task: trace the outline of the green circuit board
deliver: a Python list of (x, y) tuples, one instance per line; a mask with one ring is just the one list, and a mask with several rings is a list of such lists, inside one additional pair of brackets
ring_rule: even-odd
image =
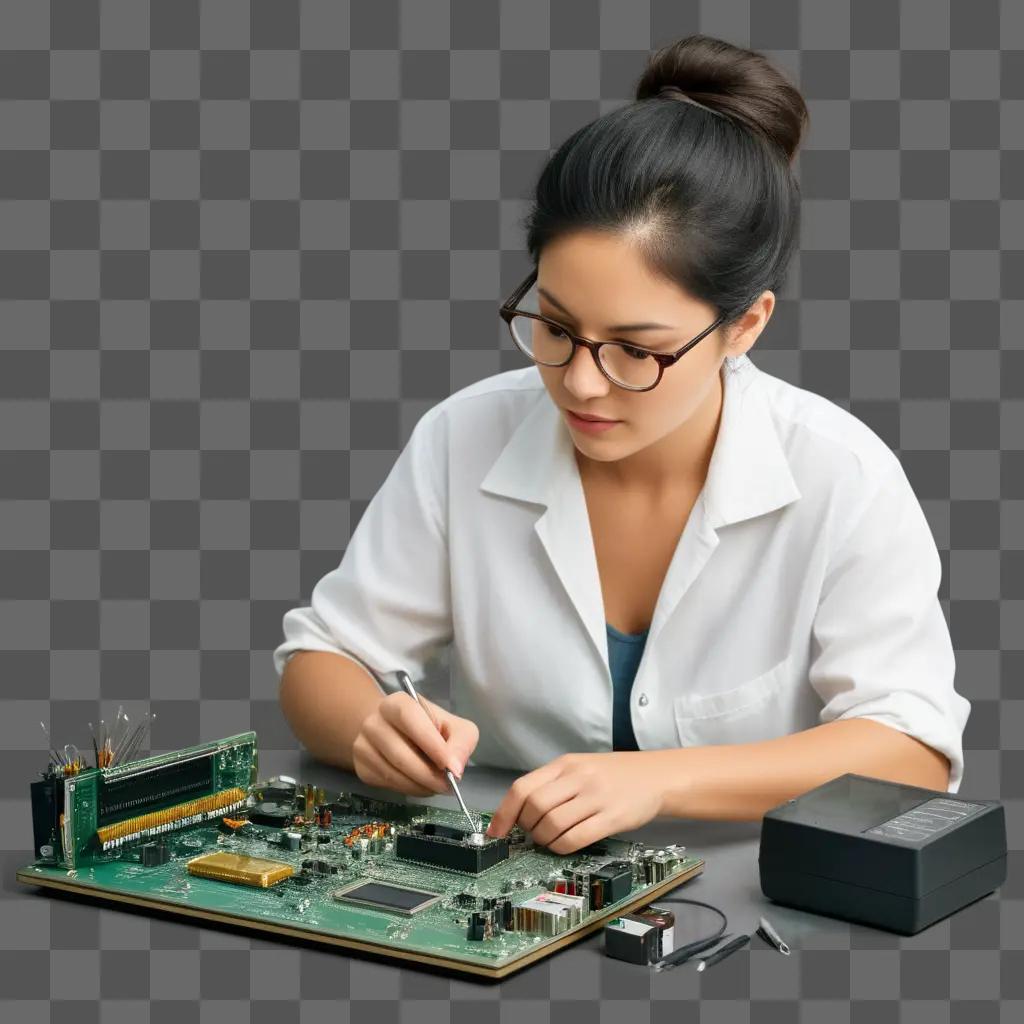
[[(606, 920), (642, 906), (701, 871), (704, 862), (678, 846), (650, 851), (641, 844), (612, 836), (566, 857), (536, 845), (518, 826), (501, 839), (471, 839), (462, 811), (415, 803), (381, 801), (347, 790), (327, 799), (322, 790), (287, 779), (248, 783), (245, 802), (223, 818), (214, 815), (181, 827), (163, 827), (106, 849), (77, 833), (74, 867), (44, 843), (35, 847), (47, 854), (18, 871), (19, 880), (295, 936), (498, 978), (597, 930)], [(243, 781), (250, 747), (255, 765), (255, 735), (250, 732), (212, 746), (218, 764), (229, 767), (231, 783)], [(230, 854), (210, 861), (243, 865), (242, 878), (208, 877), (194, 873), (205, 854)], [(161, 767), (149, 761), (154, 788), (160, 789)], [(180, 777), (183, 751), (166, 758)], [(93, 806), (103, 773), (86, 788)], [(259, 876), (269, 861), (278, 877)], [(165, 808), (172, 802), (165, 793), (154, 804)], [(491, 814), (477, 812), (484, 829)]]

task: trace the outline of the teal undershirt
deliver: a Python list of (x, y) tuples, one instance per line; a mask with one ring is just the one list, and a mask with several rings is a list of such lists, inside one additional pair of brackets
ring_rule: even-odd
[(636, 634), (626, 634), (606, 623), (608, 642), (609, 665), (613, 686), (613, 750), (639, 750), (632, 727), (630, 711), (630, 699), (633, 681), (641, 658), (649, 629)]

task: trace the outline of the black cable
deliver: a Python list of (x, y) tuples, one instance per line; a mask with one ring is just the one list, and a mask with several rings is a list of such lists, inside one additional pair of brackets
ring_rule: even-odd
[(658, 971), (673, 967), (715, 944), (722, 936), (728, 925), (727, 917), (723, 911), (713, 905), (700, 901), (676, 897), (662, 897), (657, 899), (650, 905), (656, 907), (659, 903), (668, 902), (681, 903), (703, 907), (712, 910), (721, 917), (722, 923), (718, 931), (701, 939), (695, 940), (677, 948), (657, 962), (653, 964), (654, 969)]

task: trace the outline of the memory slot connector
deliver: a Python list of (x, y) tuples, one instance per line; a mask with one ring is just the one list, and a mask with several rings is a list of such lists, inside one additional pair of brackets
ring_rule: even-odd
[(237, 786), (216, 793), (98, 828), (97, 834), (103, 850), (109, 850), (127, 842), (195, 824), (215, 816), (239, 809), (246, 803), (247, 792)]

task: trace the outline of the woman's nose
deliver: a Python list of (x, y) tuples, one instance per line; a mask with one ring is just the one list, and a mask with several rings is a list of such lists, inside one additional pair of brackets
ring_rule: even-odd
[(612, 386), (596, 364), (592, 354), (583, 345), (578, 345), (572, 358), (563, 370), (563, 382), (567, 389), (579, 396), (605, 394)]

